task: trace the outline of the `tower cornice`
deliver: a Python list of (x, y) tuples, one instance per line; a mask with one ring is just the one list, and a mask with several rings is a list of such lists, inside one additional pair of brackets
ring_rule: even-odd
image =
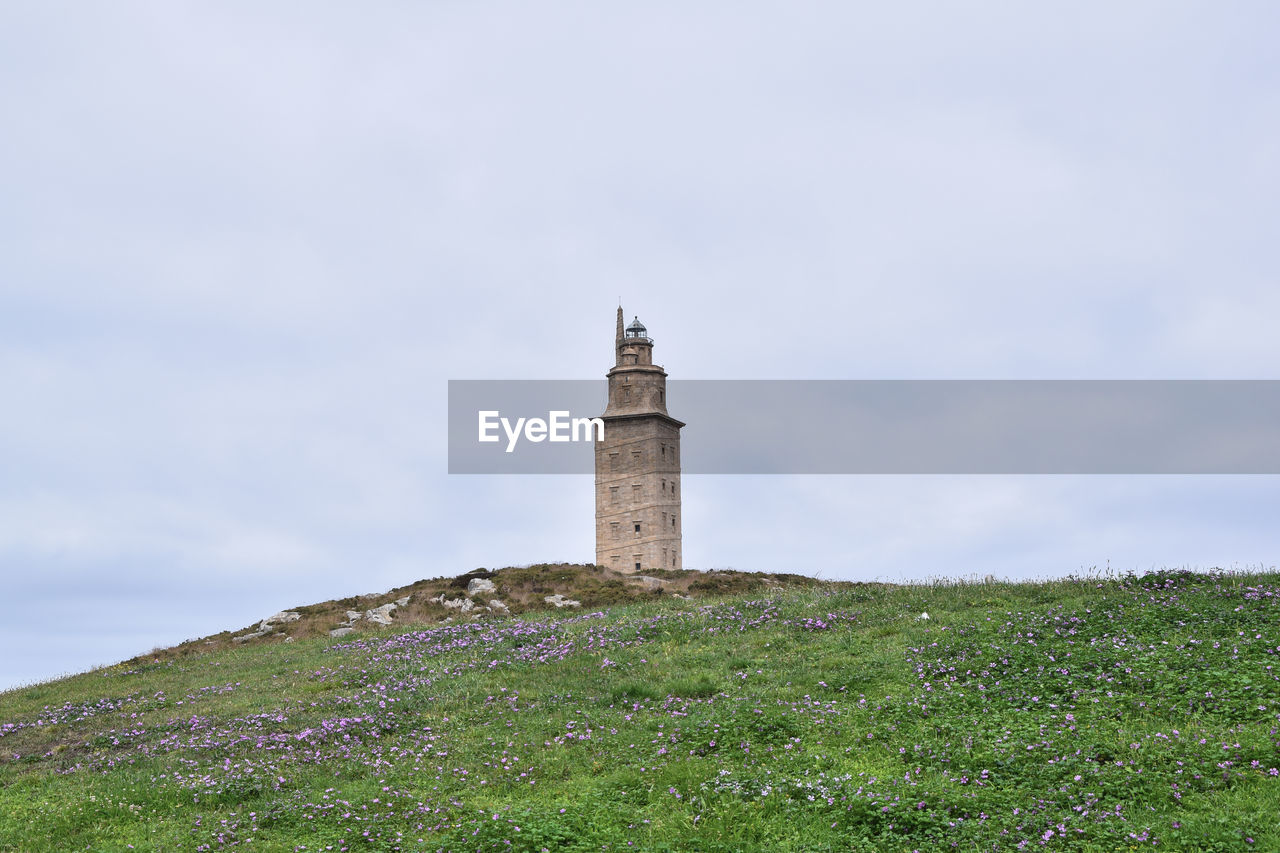
[(606, 424), (613, 421), (652, 419), (668, 423), (678, 428), (683, 428), (687, 424), (665, 413), (650, 411), (613, 414), (606, 413), (599, 416)]
[(650, 364), (619, 364), (610, 369), (606, 375), (608, 377), (628, 373), (638, 373), (659, 374), (665, 378), (667, 375), (662, 365)]

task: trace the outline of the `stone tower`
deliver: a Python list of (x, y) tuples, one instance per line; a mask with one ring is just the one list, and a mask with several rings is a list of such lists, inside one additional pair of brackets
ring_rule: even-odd
[(682, 568), (680, 474), (680, 430), (685, 424), (668, 415), (665, 398), (667, 373), (652, 361), (653, 342), (638, 319), (625, 329), (621, 306), (617, 313), (615, 366), (608, 372), (608, 405), (603, 415), (604, 439), (595, 443), (596, 563), (623, 572), (640, 572), (654, 568)]

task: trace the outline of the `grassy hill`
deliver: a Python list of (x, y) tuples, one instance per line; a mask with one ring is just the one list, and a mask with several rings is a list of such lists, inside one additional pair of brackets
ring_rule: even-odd
[[(518, 615), (473, 619), (427, 606), (438, 585), (457, 591), (456, 580), (423, 581), (394, 625), (331, 639), (324, 627), (351, 604), (374, 606), (380, 598), (318, 604), (284, 632), (237, 644), (227, 634), (84, 675), (0, 694), (0, 850), (562, 851), (615, 850), (1280, 850), (1280, 574), (1164, 573), (1031, 584), (994, 583), (905, 586), (823, 583), (794, 576), (675, 573), (654, 590), (587, 567), (534, 567), (487, 574)], [(537, 610), (540, 594), (580, 596), (579, 610)]]
[[(725, 570), (701, 571), (652, 569), (648, 575), (623, 574), (598, 565), (557, 563), (490, 570), (479, 568), (461, 575), (423, 580), (382, 593), (360, 595), (293, 608), (298, 620), (274, 625), (266, 636), (257, 637), (258, 623), (204, 638), (189, 640), (171, 649), (159, 649), (125, 663), (136, 664), (187, 657), (234, 646), (239, 641), (260, 645), (325, 635), (346, 622), (348, 611), (363, 612), (408, 598), (407, 603), (394, 609), (395, 624), (439, 624), (493, 615), (476, 611), (463, 614), (440, 601), (466, 597), (466, 590), (473, 579), (493, 580), (499, 589), (476, 596), (475, 603), (483, 606), (496, 597), (510, 616), (549, 609), (546, 596), (560, 594), (590, 609), (672, 596), (697, 597), (814, 586), (820, 582), (804, 575), (753, 573)], [(355, 633), (378, 628), (367, 621), (355, 622)]]

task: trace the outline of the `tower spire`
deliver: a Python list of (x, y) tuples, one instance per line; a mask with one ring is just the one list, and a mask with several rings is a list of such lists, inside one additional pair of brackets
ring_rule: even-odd
[(616, 343), (621, 344), (624, 337), (624, 318), (623, 309), (620, 303), (617, 310), (616, 333)]

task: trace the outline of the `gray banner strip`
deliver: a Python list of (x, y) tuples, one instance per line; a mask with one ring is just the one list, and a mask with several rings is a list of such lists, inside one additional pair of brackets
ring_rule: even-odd
[[(687, 424), (682, 431), (682, 472), (690, 474), (1280, 474), (1280, 380), (671, 380), (666, 388), (669, 414)], [(461, 474), (592, 474), (595, 458), (584, 422), (605, 410), (606, 383), (602, 380), (450, 380), (449, 385), (449, 472)], [(539, 431), (505, 429), (497, 419), (506, 417), (509, 428), (536, 418), (547, 423), (547, 437), (535, 441)], [(498, 413), (489, 416), (491, 441), (479, 441), (481, 412)]]

